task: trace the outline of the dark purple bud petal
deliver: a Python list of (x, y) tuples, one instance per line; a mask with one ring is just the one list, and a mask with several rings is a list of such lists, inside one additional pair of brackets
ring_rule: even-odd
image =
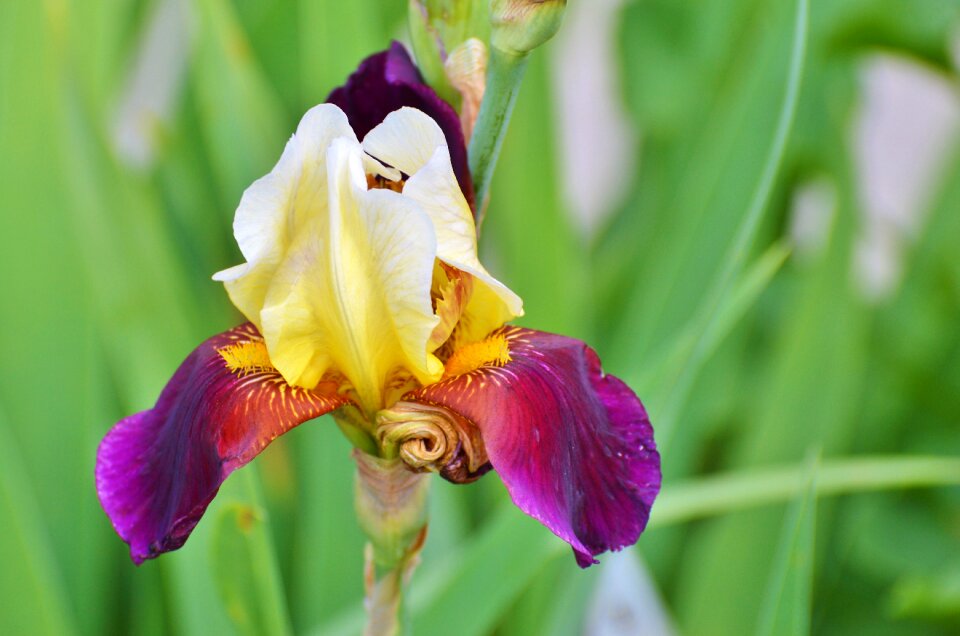
[(388, 50), (372, 55), (364, 60), (343, 86), (334, 89), (328, 97), (327, 102), (337, 105), (345, 112), (358, 138), (362, 139), (369, 131), (382, 122), (388, 114), (405, 106), (412, 107), (424, 112), (436, 121), (444, 133), (449, 148), (453, 169), (466, 199), (475, 209), (473, 188), (467, 161), (466, 145), (459, 117), (454, 109), (423, 82), (422, 77), (403, 46), (397, 42), (393, 42)]

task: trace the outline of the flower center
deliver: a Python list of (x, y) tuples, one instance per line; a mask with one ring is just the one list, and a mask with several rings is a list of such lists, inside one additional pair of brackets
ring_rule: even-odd
[(386, 178), (381, 175), (367, 174), (366, 177), (368, 189), (385, 189), (400, 193), (403, 189), (405, 182), (405, 177), (398, 181), (393, 181)]

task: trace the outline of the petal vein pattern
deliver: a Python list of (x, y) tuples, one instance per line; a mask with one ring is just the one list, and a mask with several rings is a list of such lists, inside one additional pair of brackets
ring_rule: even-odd
[(502, 479), (515, 504), (571, 545), (579, 564), (584, 567), (596, 562), (593, 556), (608, 550), (615, 550), (634, 544), (646, 525), (652, 504), (660, 488), (660, 459), (655, 446), (652, 427), (642, 404), (629, 388), (617, 378), (603, 374), (595, 352), (578, 340), (516, 327), (505, 327), (490, 335), (492, 345), (502, 338), (507, 341), (508, 355), (464, 355), (464, 359), (475, 358), (477, 364), (467, 365), (456, 355), (447, 365), (453, 377), (415, 391), (403, 399), (444, 406), (472, 422), (480, 430), (490, 463)]
[(312, 390), (289, 386), (275, 370), (266, 366), (256, 347), (263, 347), (260, 335), (253, 325), (246, 324), (206, 340), (188, 356), (165, 387), (154, 408), (123, 419), (110, 430), (98, 449), (96, 472), (97, 495), (119, 535), (129, 544), (132, 559), (137, 563), (182, 546), (228, 475), (254, 458), (272, 440), (296, 426), (345, 404), (347, 400), (338, 394), (337, 382), (325, 379)]

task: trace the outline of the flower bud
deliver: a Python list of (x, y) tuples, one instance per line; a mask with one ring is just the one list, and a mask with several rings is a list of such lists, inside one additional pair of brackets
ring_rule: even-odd
[(491, 45), (495, 48), (514, 55), (522, 56), (548, 41), (557, 31), (561, 24), (566, 6), (566, 0), (491, 0)]
[(444, 64), (445, 75), (450, 83), (461, 95), (460, 119), (465, 139), (469, 142), (478, 113), (486, 85), (487, 57), (487, 49), (485, 44), (477, 38), (470, 38), (450, 52)]

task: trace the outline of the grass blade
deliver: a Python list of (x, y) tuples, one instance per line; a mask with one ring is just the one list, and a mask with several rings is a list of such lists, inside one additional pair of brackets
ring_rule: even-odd
[(818, 455), (811, 460), (805, 477), (806, 485), (791, 506), (785, 521), (777, 554), (771, 572), (771, 578), (767, 587), (767, 597), (762, 607), (756, 635), (760, 636), (777, 634), (799, 636), (809, 633), (816, 507), (816, 476), (819, 459)]
[(44, 527), (19, 460), (18, 447), (8, 433), (6, 421), (0, 413), (0, 525), (3, 529), (3, 539), (0, 543), (0, 560), (3, 564), (3, 572), (0, 576), (0, 596), (3, 600), (3, 610), (0, 614), (0, 633), (8, 634), (65, 635), (77, 633), (69, 618), (64, 590), (51, 549), (46, 543)]
[[(700, 479), (666, 488), (654, 507), (650, 522), (650, 527), (660, 527), (690, 521), (698, 518), (728, 513), (753, 507), (786, 501), (804, 490), (804, 470), (798, 466), (772, 469), (735, 472)], [(893, 456), (826, 460), (819, 471), (815, 487), (818, 496), (837, 495), (883, 490), (960, 485), (960, 459), (941, 457), (916, 457)]]
[(221, 200), (230, 203), (222, 210), (229, 215), (242, 192), (254, 179), (266, 173), (281, 151), (293, 128), (286, 122), (280, 100), (264, 77), (256, 59), (251, 53), (249, 41), (236, 16), (233, 4), (224, 0), (200, 0), (196, 5), (198, 24), (197, 48), (195, 52), (192, 73), (206, 145), (213, 159), (212, 164), (219, 180)]
[[(414, 633), (456, 633), (464, 636), (489, 634), (493, 629), (497, 620), (553, 556), (567, 547), (538, 523), (517, 512), (512, 506), (506, 506), (488, 523), (477, 537), (459, 554), (429, 572), (424, 572), (419, 585), (412, 590), (411, 599)], [(477, 590), (485, 590), (483, 603), (477, 603)]]
[(680, 411), (697, 374), (711, 351), (709, 335), (716, 329), (715, 325), (722, 315), (719, 309), (741, 271), (765, 210), (768, 206), (775, 179), (781, 167), (796, 114), (806, 56), (809, 25), (809, 0), (797, 0), (792, 49), (788, 68), (786, 88), (776, 129), (766, 160), (746, 212), (739, 225), (735, 237), (711, 286), (704, 303), (696, 314), (693, 332), (700, 335), (687, 360), (681, 365), (679, 374), (669, 387), (664, 399), (664, 407), (658, 415), (658, 443), (664, 448), (668, 446)]
[[(495, 626), (497, 618), (549, 562), (568, 553), (569, 547), (537, 523), (510, 506), (505, 506), (464, 547), (441, 562), (429, 563), (415, 575), (411, 596), (415, 632), (430, 633), (486, 634)], [(810, 491), (818, 497), (883, 490), (960, 485), (960, 459), (940, 457), (905, 457), (899, 456), (828, 460), (819, 468), (816, 481), (811, 484), (808, 466), (794, 466), (723, 474), (665, 488), (653, 509), (649, 528), (660, 528), (745, 509), (788, 501)], [(316, 636), (339, 633), (358, 633), (362, 625), (362, 609), (358, 604), (313, 631)], [(476, 602), (477, 590), (489, 590), (481, 607)]]
[(237, 475), (245, 499), (230, 501), (217, 511), (212, 548), (212, 569), (227, 613), (240, 633), (252, 636), (259, 634), (275, 636), (292, 633), (277, 565), (271, 546), (269, 530), (254, 468), (250, 466)]
[[(698, 343), (702, 347), (700, 363), (706, 362), (770, 285), (790, 255), (790, 248), (783, 243), (776, 243), (768, 248), (744, 274), (718, 310), (706, 333), (695, 331), (699, 325), (693, 324), (682, 330), (667, 348), (668, 353), (663, 356), (660, 362), (654, 361), (637, 372), (636, 377), (627, 377), (628, 384), (635, 387), (654, 386), (660, 376), (677, 377), (689, 362)], [(658, 443), (664, 444), (666, 437), (661, 435), (658, 427)]]

